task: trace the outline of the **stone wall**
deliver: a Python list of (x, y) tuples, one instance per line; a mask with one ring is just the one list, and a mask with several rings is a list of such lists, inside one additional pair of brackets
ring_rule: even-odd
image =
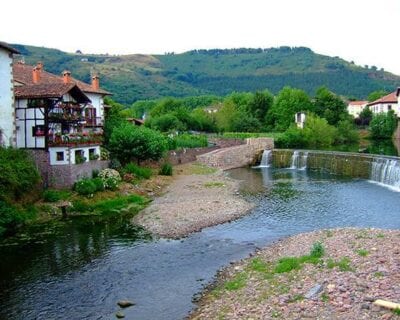
[(219, 149), (218, 145), (213, 147), (195, 148), (194, 148), (171, 151), (170, 151), (168, 155), (168, 162), (174, 165), (187, 163), (190, 162), (196, 161), (196, 157), (199, 155), (211, 152), (212, 151)]
[[(300, 154), (306, 152), (308, 153), (307, 160), (307, 168), (311, 170), (320, 170), (328, 172), (332, 174), (338, 174), (356, 178), (360, 178), (369, 179), (373, 160), (377, 157), (376, 155), (353, 153), (320, 151), (300, 151)], [(291, 165), (292, 157), (294, 150), (276, 149), (272, 153), (272, 166), (278, 168), (289, 168)]]
[(29, 150), (30, 153), (41, 175), (43, 184), (44, 187), (61, 188), (65, 188), (72, 187), (77, 180), (83, 177), (91, 177), (94, 170), (102, 170), (108, 167), (109, 162), (96, 160), (91, 161), (80, 164), (50, 165), (49, 153), (44, 150)]
[(226, 148), (235, 146), (240, 145), (242, 145), (246, 143), (244, 139), (230, 138), (208, 138), (209, 143), (213, 144), (218, 147), (221, 148)]
[(241, 145), (215, 150), (209, 153), (204, 154), (197, 157), (198, 161), (212, 167), (220, 168), (224, 170), (246, 166), (255, 164), (260, 155), (264, 150), (268, 149), (272, 149), (274, 145), (273, 139), (269, 138), (253, 138), (247, 140), (245, 145)]

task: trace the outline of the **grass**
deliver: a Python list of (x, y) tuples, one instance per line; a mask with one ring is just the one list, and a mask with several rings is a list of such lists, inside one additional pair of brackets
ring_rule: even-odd
[(396, 308), (398, 309), (394, 309), (393, 312), (394, 314), (400, 316), (400, 308)]
[(203, 135), (193, 135), (185, 133), (176, 136), (173, 138), (175, 147), (176, 149), (191, 148), (207, 147), (208, 143), (207, 136)]
[(192, 164), (189, 169), (189, 174), (193, 174), (204, 175), (212, 174), (218, 171), (217, 170), (217, 169), (202, 164), (194, 163), (196, 164)]
[(347, 257), (344, 257), (337, 261), (336, 261), (332, 259), (328, 259), (327, 263), (327, 267), (330, 269), (332, 269), (336, 267), (338, 267), (340, 271), (346, 272), (347, 271), (354, 271), (352, 267), (350, 265), (351, 260)]
[(242, 288), (246, 285), (247, 275), (245, 272), (242, 272), (235, 275), (233, 279), (229, 281), (224, 284), (224, 288), (229, 291), (231, 291), (238, 290)]
[(68, 190), (60, 190), (48, 189), (44, 191), (42, 196), (44, 201), (47, 202), (56, 202), (61, 200), (65, 200), (69, 198), (71, 196), (71, 192)]
[(369, 251), (364, 249), (360, 249), (358, 250), (357, 251), (358, 255), (359, 255), (363, 257), (367, 256), (369, 253)]
[(220, 182), (209, 182), (202, 184), (205, 185), (203, 186), (207, 188), (220, 187), (224, 187), (225, 185), (224, 183)]
[(82, 200), (77, 200), (73, 202), (73, 211), (81, 213), (93, 213), (101, 215), (109, 215), (119, 213), (125, 208), (129, 213), (136, 213), (143, 208), (147, 201), (146, 199), (138, 195), (129, 195), (127, 196), (117, 196), (113, 198), (96, 201), (91, 200), (90, 202)]
[(140, 179), (148, 179), (150, 178), (152, 174), (152, 170), (149, 168), (145, 167), (141, 167), (134, 163), (127, 163), (122, 170), (121, 174), (132, 174), (136, 177)]
[(375, 272), (374, 275), (375, 277), (380, 278), (384, 276), (384, 274), (382, 272), (378, 271), (379, 272)]
[(276, 138), (282, 135), (282, 133), (270, 132), (259, 133), (239, 132), (226, 132), (221, 135), (225, 138), (232, 138), (239, 139), (254, 138), (265, 137), (277, 139)]

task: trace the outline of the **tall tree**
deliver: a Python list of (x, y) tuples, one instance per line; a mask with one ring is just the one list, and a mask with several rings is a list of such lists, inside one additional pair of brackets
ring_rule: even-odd
[(308, 111), (313, 111), (313, 105), (310, 99), (306, 93), (302, 90), (289, 87), (284, 87), (277, 95), (274, 102), (272, 106), (268, 112), (266, 117), (266, 121), (269, 129), (277, 131), (285, 131), (290, 125), (294, 123), (294, 117), (297, 112)]
[(263, 91), (256, 91), (248, 105), (248, 109), (252, 116), (257, 119), (261, 122), (265, 122), (265, 117), (268, 111), (271, 107), (273, 103), (273, 95), (267, 90)]
[(331, 92), (328, 88), (324, 87), (320, 87), (317, 91), (314, 101), (315, 111), (317, 115), (326, 119), (330, 125), (335, 125), (342, 119), (346, 118), (347, 114), (345, 102), (337, 95)]

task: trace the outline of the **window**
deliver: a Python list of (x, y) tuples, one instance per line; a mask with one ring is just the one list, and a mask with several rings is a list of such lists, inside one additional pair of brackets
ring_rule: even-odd
[(56, 152), (56, 160), (59, 161), (64, 161), (64, 152)]
[(37, 125), (32, 127), (32, 136), (36, 137), (40, 137), (45, 136), (45, 129), (44, 125)]
[(392, 110), (392, 106), (390, 105), (388, 105), (388, 111)]

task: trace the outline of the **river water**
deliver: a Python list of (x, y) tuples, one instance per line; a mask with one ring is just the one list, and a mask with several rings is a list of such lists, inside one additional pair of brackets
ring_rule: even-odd
[(26, 230), (16, 238), (10, 238), (0, 243), (0, 319), (115, 319), (115, 314), (118, 309), (116, 302), (121, 299), (135, 300), (136, 305), (123, 311), (128, 319), (183, 319), (194, 306), (192, 302), (193, 296), (212, 280), (217, 270), (233, 261), (246, 257), (257, 247), (265, 246), (278, 239), (292, 234), (324, 228), (351, 226), (389, 228), (400, 229), (400, 194), (364, 180), (349, 180), (329, 175), (299, 170), (261, 168), (257, 169), (242, 168), (229, 171), (232, 177), (243, 180), (242, 191), (249, 200), (255, 202), (257, 206), (250, 214), (236, 221), (205, 229), (182, 240), (153, 239), (140, 228), (133, 226), (124, 217), (106, 221), (91, 218), (71, 220), (67, 222), (51, 223)]

